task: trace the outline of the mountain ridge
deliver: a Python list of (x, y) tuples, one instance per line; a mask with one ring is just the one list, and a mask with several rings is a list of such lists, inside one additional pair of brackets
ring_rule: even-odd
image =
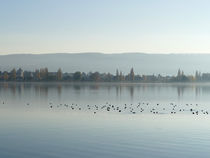
[(28, 53), (26, 54), (16, 54), (0, 55), (0, 71), (5, 71), (3, 70), (9, 71), (13, 68), (21, 68), (24, 70), (29, 70), (33, 71), (40, 68), (47, 67), (49, 68), (49, 71), (57, 71), (58, 68), (60, 68), (65, 72), (73, 72), (78, 71), (87, 72), (94, 71), (115, 73), (117, 69), (125, 74), (129, 72), (133, 66), (135, 72), (139, 74), (153, 74), (172, 75), (176, 75), (178, 68), (182, 69), (186, 74), (194, 74), (196, 70), (203, 72), (210, 72), (210, 54), (178, 54), (174, 53), (168, 54), (155, 54), (132, 52), (122, 53), (108, 54), (97, 52), (86, 52), (84, 53), (67, 53), (33, 54)]

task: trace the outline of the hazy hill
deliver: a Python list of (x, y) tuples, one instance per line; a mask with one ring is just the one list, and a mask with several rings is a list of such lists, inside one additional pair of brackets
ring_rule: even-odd
[(159, 73), (164, 75), (167, 74), (176, 74), (178, 69), (179, 68), (183, 69), (187, 74), (194, 74), (195, 70), (199, 70), (203, 72), (210, 72), (210, 54), (167, 54), (169, 55), (161, 54), (153, 54), (135, 53), (113, 54), (91, 53), (67, 54), (69, 53), (58, 53), (56, 54), (43, 54), (39, 55), (25, 54), (3, 55), (0, 56), (0, 70), (10, 70), (14, 67), (18, 68), (20, 67), (26, 70), (35, 70), (36, 68), (47, 67), (49, 68), (49, 71), (57, 71), (58, 67), (62, 68), (63, 72), (73, 72), (77, 70), (87, 72), (92, 71), (108, 72), (115, 73), (116, 69), (122, 70), (124, 73), (128, 73), (131, 67), (133, 67), (136, 73), (145, 74), (157, 74)]

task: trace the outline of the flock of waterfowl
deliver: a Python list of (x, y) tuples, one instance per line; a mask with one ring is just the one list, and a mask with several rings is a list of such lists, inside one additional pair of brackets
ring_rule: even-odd
[(189, 113), (194, 115), (203, 114), (207, 115), (210, 113), (206, 110), (202, 109), (201, 108), (199, 104), (190, 104), (180, 105), (173, 103), (166, 104), (162, 104), (156, 103), (157, 104), (145, 102), (140, 102), (136, 104), (132, 104), (116, 105), (106, 102), (105, 104), (99, 105), (91, 105), (89, 104), (85, 105), (81, 105), (73, 103), (69, 104), (54, 104), (51, 102), (49, 103), (49, 107), (50, 109), (57, 108), (62, 108), (60, 107), (68, 108), (71, 110), (77, 111), (75, 110), (81, 111), (81, 110), (93, 112), (95, 114), (98, 112), (108, 112), (127, 113), (135, 114), (142, 113), (162, 114), (172, 114), (185, 113)]
[[(81, 105), (73, 103), (69, 104), (53, 104), (51, 101), (48, 106), (49, 106), (50, 109), (57, 108), (62, 108), (62, 107), (70, 109), (70, 110), (79, 111), (83, 110), (84, 111), (89, 111), (94, 113), (92, 114), (96, 114), (98, 112), (109, 112), (126, 113), (135, 114), (142, 113), (161, 114), (170, 114), (187, 113), (195, 115), (204, 114), (204, 115), (208, 115), (209, 113), (208, 111), (201, 108), (199, 104), (190, 104), (180, 105), (173, 103), (166, 104), (162, 104), (156, 103), (157, 104), (145, 102), (140, 102), (136, 104), (132, 104), (116, 105), (112, 104), (108, 102), (102, 105), (91, 105), (89, 104), (85, 105)], [(31, 105), (29, 104), (31, 103), (26, 103), (27, 106)], [(2, 104), (6, 104), (3, 100)]]

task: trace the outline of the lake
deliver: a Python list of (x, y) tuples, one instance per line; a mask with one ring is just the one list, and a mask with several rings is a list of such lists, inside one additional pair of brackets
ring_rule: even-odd
[(0, 157), (5, 158), (74, 158), (154, 158), (186, 158), (209, 157), (210, 153), (210, 113), (210, 83), (143, 83), (139, 84), (135, 83), (33, 83), (0, 83)]

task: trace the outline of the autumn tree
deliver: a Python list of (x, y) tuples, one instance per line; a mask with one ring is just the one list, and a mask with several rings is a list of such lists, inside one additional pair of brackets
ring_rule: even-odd
[(133, 68), (131, 68), (129, 76), (130, 76), (130, 81), (134, 81), (134, 78), (135, 76)]
[(43, 69), (45, 70), (45, 79), (48, 80), (49, 75), (48, 68)]
[(9, 77), (8, 73), (6, 71), (3, 73), (3, 77), (4, 81), (7, 81)]
[(92, 73), (90, 77), (91, 81), (100, 81), (100, 76), (99, 72), (95, 72), (93, 73)]
[(116, 81), (119, 81), (119, 72), (117, 68), (116, 73)]
[(16, 80), (16, 69), (14, 67), (10, 73), (10, 79), (12, 80)]
[(62, 80), (62, 72), (61, 68), (59, 68), (56, 74), (56, 78), (58, 81)]
[(40, 78), (43, 80), (48, 80), (48, 68), (41, 68), (40, 71)]
[(40, 76), (40, 72), (37, 68), (37, 70), (35, 70), (35, 78), (36, 80), (40, 80), (41, 79)]
[(124, 80), (124, 77), (121, 70), (120, 72), (120, 77), (119, 77), (121, 82), (122, 81)]

